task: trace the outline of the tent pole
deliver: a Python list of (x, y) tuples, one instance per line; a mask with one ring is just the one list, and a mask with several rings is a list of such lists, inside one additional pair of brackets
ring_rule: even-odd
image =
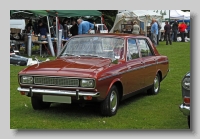
[(50, 36), (51, 35), (49, 23), (49, 19), (47, 15), (47, 20), (49, 32)]
[(170, 23), (170, 9), (169, 11), (169, 25)]
[[(59, 46), (59, 42), (58, 37), (59, 39), (58, 28), (58, 16), (56, 16), (56, 32), (57, 44), (57, 48)], [(57, 51), (57, 53), (58, 53), (58, 52)]]
[(145, 14), (146, 19), (145, 17), (145, 36), (147, 36), (147, 16)]

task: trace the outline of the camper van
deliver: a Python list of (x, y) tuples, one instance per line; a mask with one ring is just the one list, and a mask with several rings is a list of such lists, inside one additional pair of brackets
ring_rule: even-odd
[(16, 40), (22, 39), (22, 37), (23, 35), (22, 36), (23, 30), (25, 30), (25, 25), (26, 27), (25, 23), (25, 19), (10, 19), (10, 35), (11, 39), (18, 39)]
[[(25, 25), (26, 27), (25, 23), (25, 19), (10, 19), (10, 28), (20, 29), (22, 30), (20, 31), (25, 30)], [(21, 33), (22, 33), (22, 32), (21, 31)]]
[[(97, 33), (108, 33), (108, 30), (105, 24), (97, 24), (95, 25), (97, 29), (96, 32), (96, 34)], [(90, 33), (93, 34), (95, 33), (95, 31), (93, 30), (91, 30)]]

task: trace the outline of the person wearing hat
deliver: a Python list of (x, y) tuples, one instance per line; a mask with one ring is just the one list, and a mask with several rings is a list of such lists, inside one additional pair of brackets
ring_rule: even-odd
[(139, 34), (140, 31), (140, 27), (137, 23), (137, 21), (134, 21), (133, 24), (133, 29), (132, 33), (135, 34)]

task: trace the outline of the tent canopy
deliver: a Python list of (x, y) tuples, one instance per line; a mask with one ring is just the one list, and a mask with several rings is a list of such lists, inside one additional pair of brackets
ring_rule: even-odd
[(186, 19), (184, 20), (190, 19), (190, 13), (187, 12), (187, 13), (180, 10), (170, 10), (170, 19), (176, 19), (183, 20)]
[(85, 16), (101, 16), (102, 14), (102, 13), (96, 10), (50, 10), (49, 13), (51, 15), (56, 15), (54, 16), (58, 15), (60, 17), (70, 17)]
[(70, 17), (85, 16), (101, 16), (102, 13), (96, 10), (27, 10), (30, 12), (34, 13), (36, 15), (45, 16), (49, 15), (53, 16), (66, 17)]
[(120, 30), (121, 30), (121, 24), (125, 23), (124, 22), (124, 21), (131, 20), (137, 20), (143, 22), (144, 22), (144, 27), (145, 25), (144, 29), (145, 33), (147, 30), (147, 26), (149, 21), (150, 23), (153, 18), (157, 20), (159, 22), (163, 21), (162, 20), (162, 15), (158, 13), (148, 10), (126, 10), (128, 11), (124, 11), (116, 15), (116, 17), (113, 27), (110, 31), (110, 33), (113, 33), (115, 29)]
[[(102, 14), (102, 13), (96, 10), (27, 10), (25, 11), (33, 13), (34, 16), (45, 16), (49, 15), (52, 16), (67, 17), (74, 17), (81, 16), (79, 17), (84, 16), (101, 16)], [(16, 10), (11, 10), (10, 13), (11, 15), (14, 14), (15, 11), (18, 11)]]

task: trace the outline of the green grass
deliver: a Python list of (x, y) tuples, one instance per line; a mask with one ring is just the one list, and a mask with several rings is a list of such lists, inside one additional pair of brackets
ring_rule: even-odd
[[(161, 42), (157, 48), (160, 54), (168, 56), (170, 64), (170, 71), (165, 79), (161, 82), (161, 86), (160, 93), (154, 96), (148, 96), (144, 93), (138, 95), (134, 97), (128, 99), (122, 102), (120, 106), (116, 115), (112, 117), (102, 117), (99, 112), (99, 108), (95, 105), (88, 105), (84, 107), (81, 107), (77, 105), (59, 104), (55, 104), (50, 107), (50, 109), (38, 111), (33, 110), (30, 102), (30, 98), (25, 96), (21, 96), (17, 90), (18, 84), (17, 75), (20, 70), (26, 67), (10, 65), (10, 129), (72, 129), (76, 130), (79, 129), (102, 130), (109, 129), (113, 130), (142, 129), (148, 130), (149, 129), (188, 129), (187, 122), (187, 118), (180, 111), (178, 107), (182, 101), (181, 94), (181, 85), (180, 87), (181, 80), (185, 73), (190, 70), (190, 43), (177, 42), (172, 45), (165, 45), (165, 42)], [(40, 59), (46, 59), (38, 57)]]

